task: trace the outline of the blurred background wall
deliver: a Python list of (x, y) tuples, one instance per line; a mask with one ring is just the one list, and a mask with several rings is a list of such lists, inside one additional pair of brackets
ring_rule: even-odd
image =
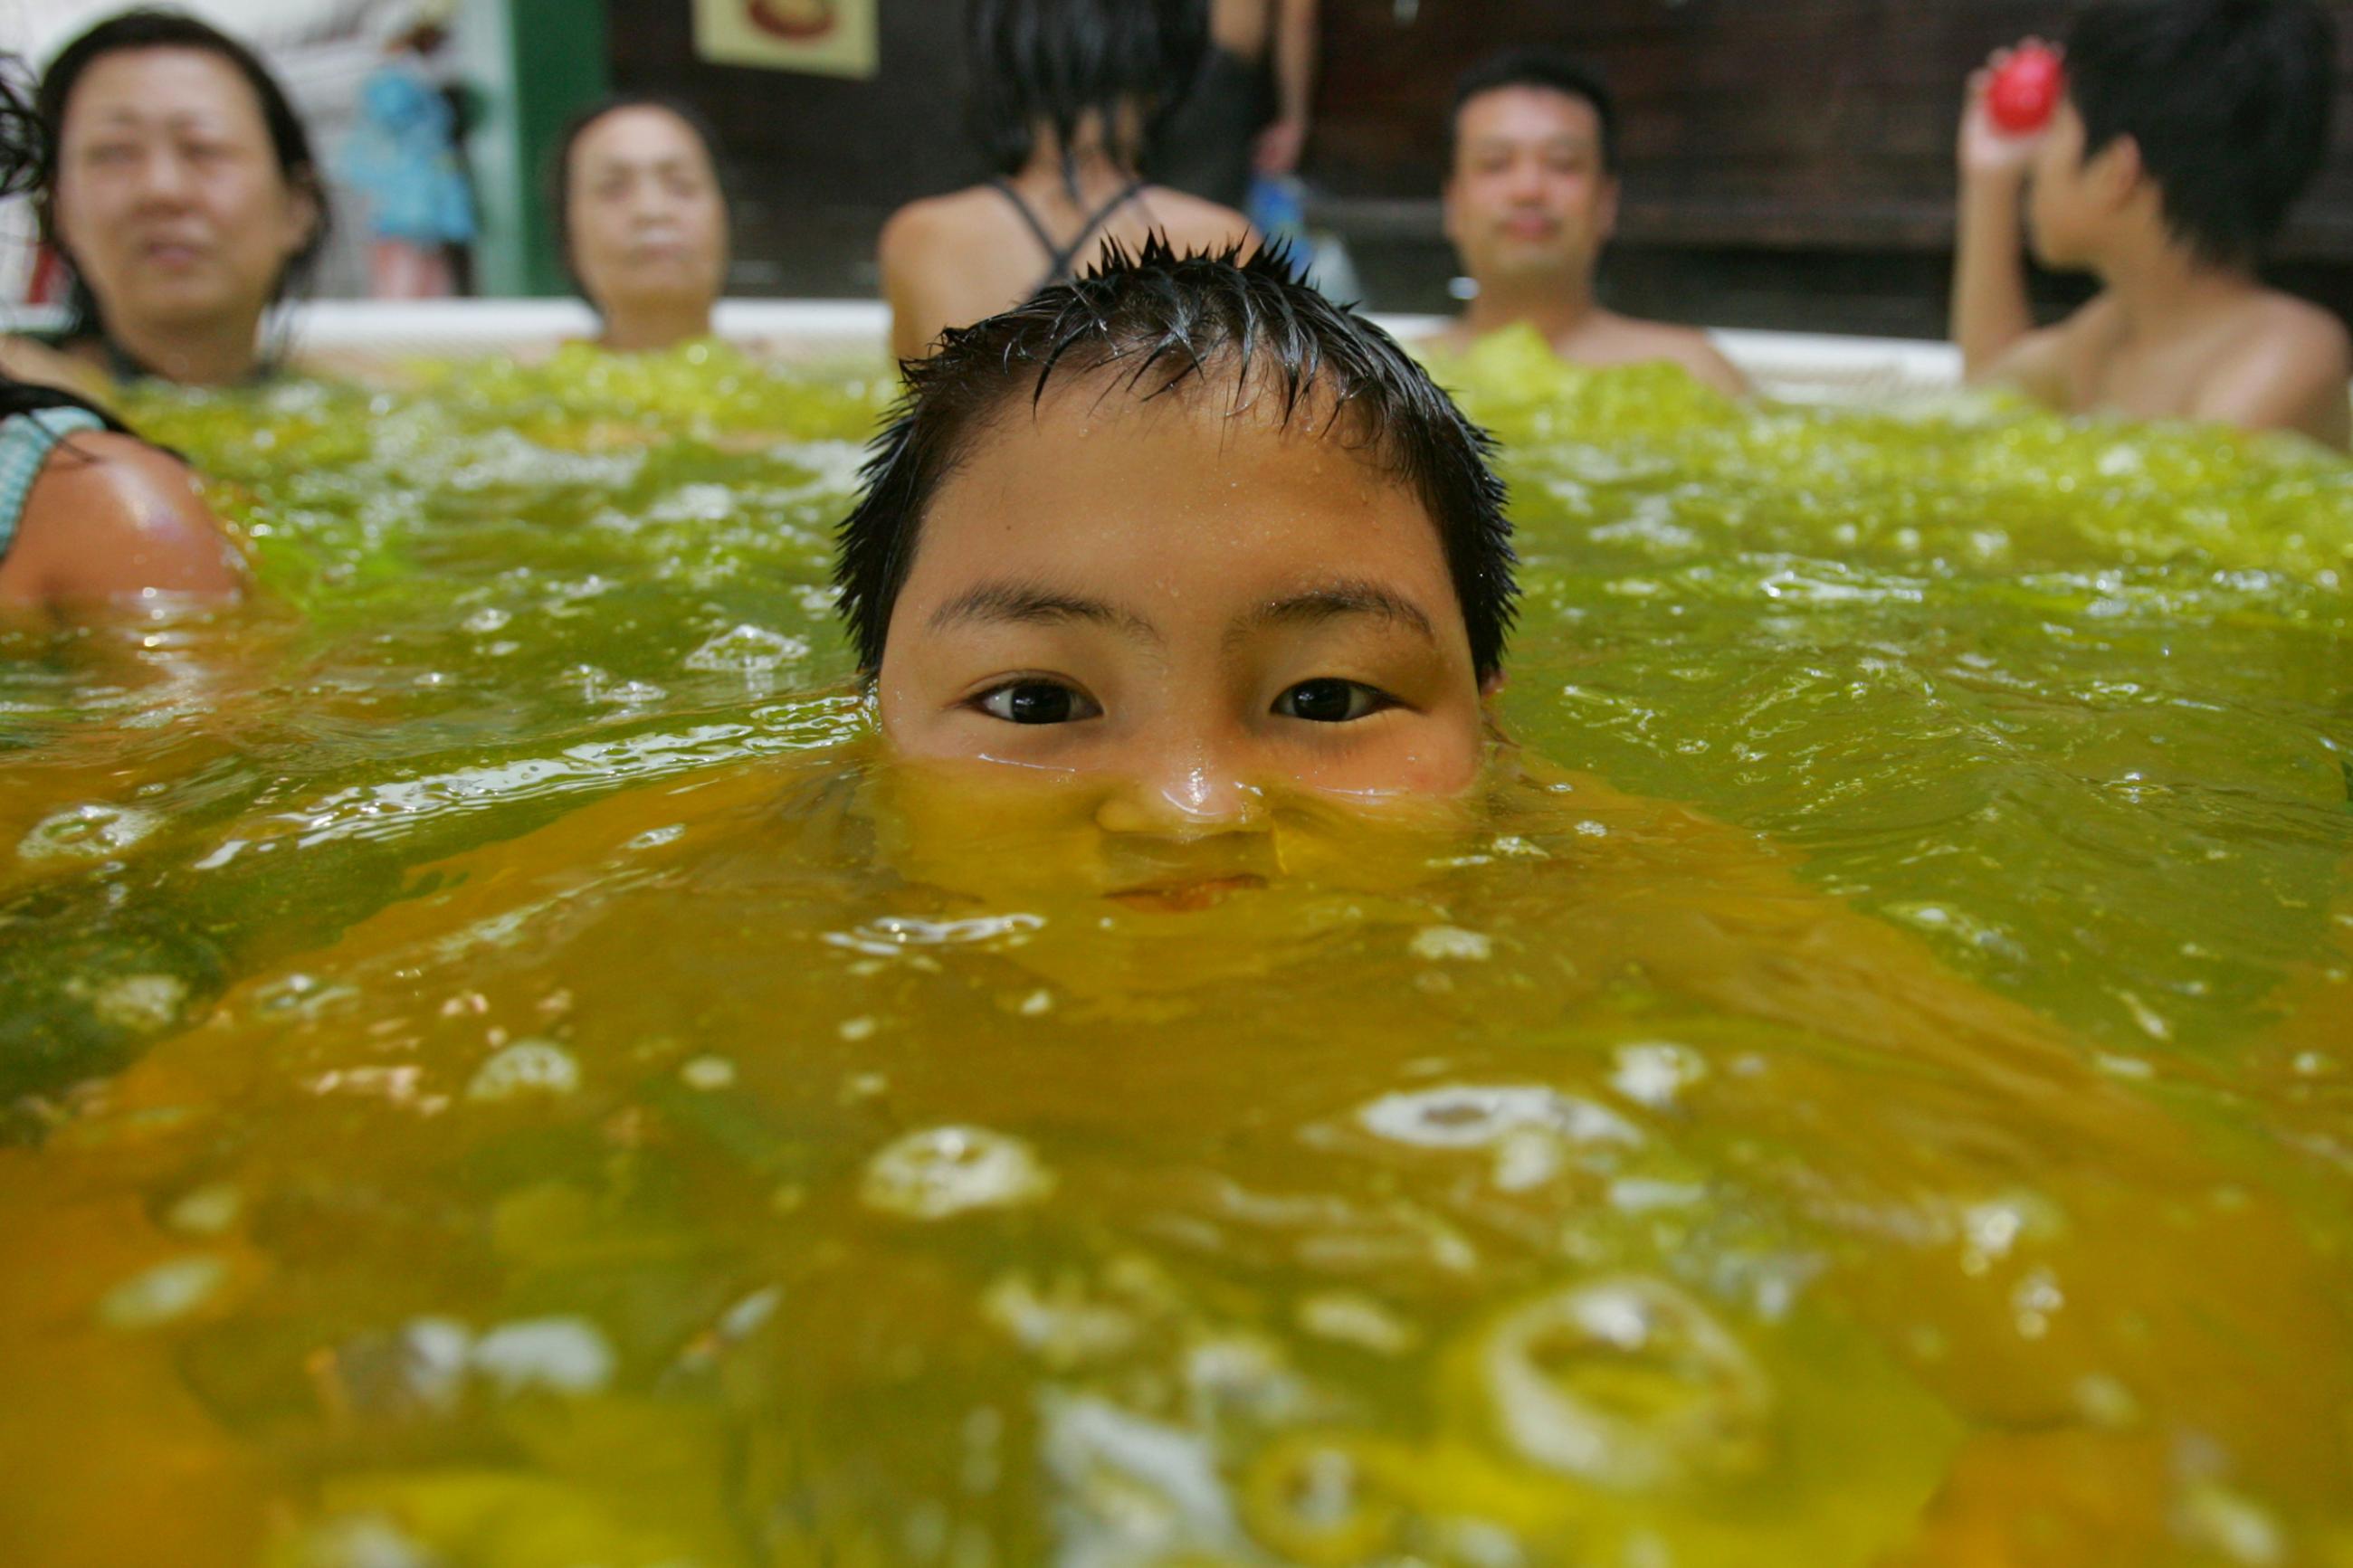
[[(1324, 68), (1304, 177), (1318, 194), (1313, 222), (1344, 235), (1372, 304), (1389, 310), (1445, 309), (1451, 261), (1437, 227), (1446, 113), (1454, 75), (1490, 50), (1514, 44), (1556, 44), (1600, 63), (1624, 100), (1625, 220), (1604, 287), (1620, 309), (1720, 325), (1942, 336), (1952, 227), (1952, 142), (1965, 74), (1997, 45), (2065, 25), (2067, 0), (1323, 0)], [(881, 72), (873, 82), (830, 81), (706, 65), (695, 59), (687, 0), (607, 0), (613, 83), (692, 97), (715, 117), (733, 149), (744, 201), (738, 289), (759, 293), (871, 293), (871, 237), (897, 203), (973, 177), (978, 172), (960, 133), (963, 78), (956, 0), (881, 0)], [(2281, 249), (2279, 279), (2353, 318), (2353, 101), (2339, 113), (2337, 156)], [(2041, 292), (2052, 309), (2082, 296), (2081, 283), (2045, 279)], [(2333, 6), (2353, 43), (2353, 2)]]
[[(1444, 310), (1453, 265), (1438, 229), (1446, 115), (1454, 76), (1488, 51), (1518, 43), (1559, 45), (1600, 63), (1624, 100), (1625, 217), (1604, 290), (1621, 310), (1717, 325), (1941, 336), (1952, 225), (1952, 138), (1963, 76), (1997, 44), (2064, 26), (2070, 0), (1322, 0), (1324, 67), (1304, 176), (1314, 195), (1310, 225), (1345, 238), (1369, 303), (1386, 310)], [(565, 118), (608, 89), (674, 94), (701, 105), (730, 145), (740, 230), (732, 291), (752, 296), (863, 297), (873, 293), (872, 237), (893, 206), (983, 174), (963, 132), (962, 0), (878, 0), (879, 71), (865, 80), (711, 63), (697, 55), (692, 0), (187, 0), (191, 7), (254, 40), (284, 72), (327, 157), (349, 128), (352, 97), (392, 22), (421, 3), (450, 6), (458, 41), (454, 67), (476, 109), (466, 148), (485, 216), (474, 276), (490, 294), (560, 293), (565, 286), (541, 201), (546, 154)], [(2339, 114), (2337, 156), (2281, 247), (2277, 279), (2353, 317), (2353, 102)], [(0, 46), (39, 59), (121, 0), (0, 0)], [(349, 237), (328, 278), (329, 291), (353, 291), (357, 270)], [(2043, 279), (2039, 290), (2052, 310), (2083, 295), (2081, 281)], [(24, 248), (0, 242), (0, 296)], [(0, 240), (26, 236), (22, 214), (0, 220)], [(2353, 0), (2339, 0), (2340, 28), (2353, 42)]]

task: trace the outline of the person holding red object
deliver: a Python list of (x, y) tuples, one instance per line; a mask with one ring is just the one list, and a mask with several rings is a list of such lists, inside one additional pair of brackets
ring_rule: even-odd
[[(1972, 381), (2009, 383), (2059, 409), (2295, 431), (2340, 449), (2353, 437), (2353, 344), (2333, 313), (2263, 286), (2255, 263), (2326, 157), (2336, 52), (2333, 24), (2316, 0), (2102, 0), (2083, 13), (2062, 52), (2034, 39), (1997, 54), (1970, 80), (1957, 148), (1961, 196), (1951, 331)], [(2037, 328), (2030, 308), (2023, 254), (2027, 246), (2045, 267), (2094, 273), (2105, 288), (2090, 304), (2055, 325)]]

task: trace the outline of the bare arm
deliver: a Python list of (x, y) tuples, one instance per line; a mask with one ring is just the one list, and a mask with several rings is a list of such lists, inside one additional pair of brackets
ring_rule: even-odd
[(1261, 135), (1255, 161), (1260, 171), (1271, 175), (1294, 173), (1303, 156), (1309, 129), (1319, 63), (1319, 0), (1276, 0), (1271, 55), (1277, 96), (1277, 118)]
[(1962, 352), (1967, 376), (1974, 382), (1992, 374), (2006, 352), (2032, 331), (2033, 321), (2028, 293), (2021, 205), (2027, 174), (2039, 137), (2006, 135), (1993, 125), (1984, 102), (1992, 74), (2007, 57), (2006, 50), (1969, 79), (1957, 150), (1960, 184), (1950, 335)]
[(923, 283), (931, 247), (924, 218), (912, 207), (894, 216), (882, 230), (878, 249), (882, 292), (891, 311), (891, 352), (895, 362), (927, 358), (944, 322)]
[(152, 593), (220, 597), (237, 597), (248, 583), (243, 558), (199, 493), (196, 478), (180, 460), (133, 437), (111, 432), (77, 434), (57, 446), (31, 489), (14, 545), (0, 562), (0, 604), (46, 607), (123, 602)]

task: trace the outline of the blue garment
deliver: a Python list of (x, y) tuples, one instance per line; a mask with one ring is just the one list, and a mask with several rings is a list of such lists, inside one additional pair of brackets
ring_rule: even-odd
[(75, 433), (105, 429), (105, 421), (87, 409), (65, 405), (10, 416), (0, 422), (0, 559), (13, 543), (32, 489), (52, 450), (62, 439)]
[(398, 57), (379, 67), (362, 84), (359, 122), (343, 148), (338, 172), (366, 198), (370, 231), (375, 237), (425, 246), (470, 243), (477, 233), (470, 193), (455, 148), (455, 118), (448, 100), (413, 57)]

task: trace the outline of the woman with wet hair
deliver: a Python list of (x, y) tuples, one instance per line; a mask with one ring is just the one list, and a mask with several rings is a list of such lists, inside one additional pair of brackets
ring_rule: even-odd
[(684, 105), (653, 97), (622, 97), (598, 104), (575, 120), (560, 141), (549, 199), (567, 266), (577, 286), (601, 317), (600, 344), (620, 352), (658, 351), (712, 335), (713, 309), (724, 288), (730, 256), (730, 216), (714, 134), (702, 117)]
[(86, 386), (153, 378), (194, 385), (235, 386), (267, 378), (276, 363), (259, 340), (264, 313), (308, 275), (328, 233), (328, 204), (304, 128), (280, 84), (246, 46), (190, 16), (136, 10), (102, 21), (67, 46), (42, 77), (36, 105), (52, 141), (39, 205), (45, 235), (73, 269), (68, 323), (56, 346), (86, 367)]
[[(151, 602), (164, 595), (234, 598), (246, 584), (242, 558), (203, 500), (195, 477), (178, 458), (133, 437), (121, 422), (72, 393), (0, 374), (0, 619), (111, 602)], [(0, 198), (37, 191), (43, 158), (39, 124), (12, 85), (0, 77)]]
[(1108, 239), (1135, 252), (1155, 232), (1180, 252), (1219, 251), (1252, 238), (1246, 218), (1226, 207), (1146, 183), (1139, 170), (1155, 122), (1196, 71), (1207, 36), (1204, 0), (971, 0), (968, 19), (974, 128), (998, 174), (985, 184), (913, 204), (892, 216), (880, 240), (883, 290), (892, 311), (892, 348), (902, 361), (927, 356), (942, 331), (990, 316), (1087, 268)]

